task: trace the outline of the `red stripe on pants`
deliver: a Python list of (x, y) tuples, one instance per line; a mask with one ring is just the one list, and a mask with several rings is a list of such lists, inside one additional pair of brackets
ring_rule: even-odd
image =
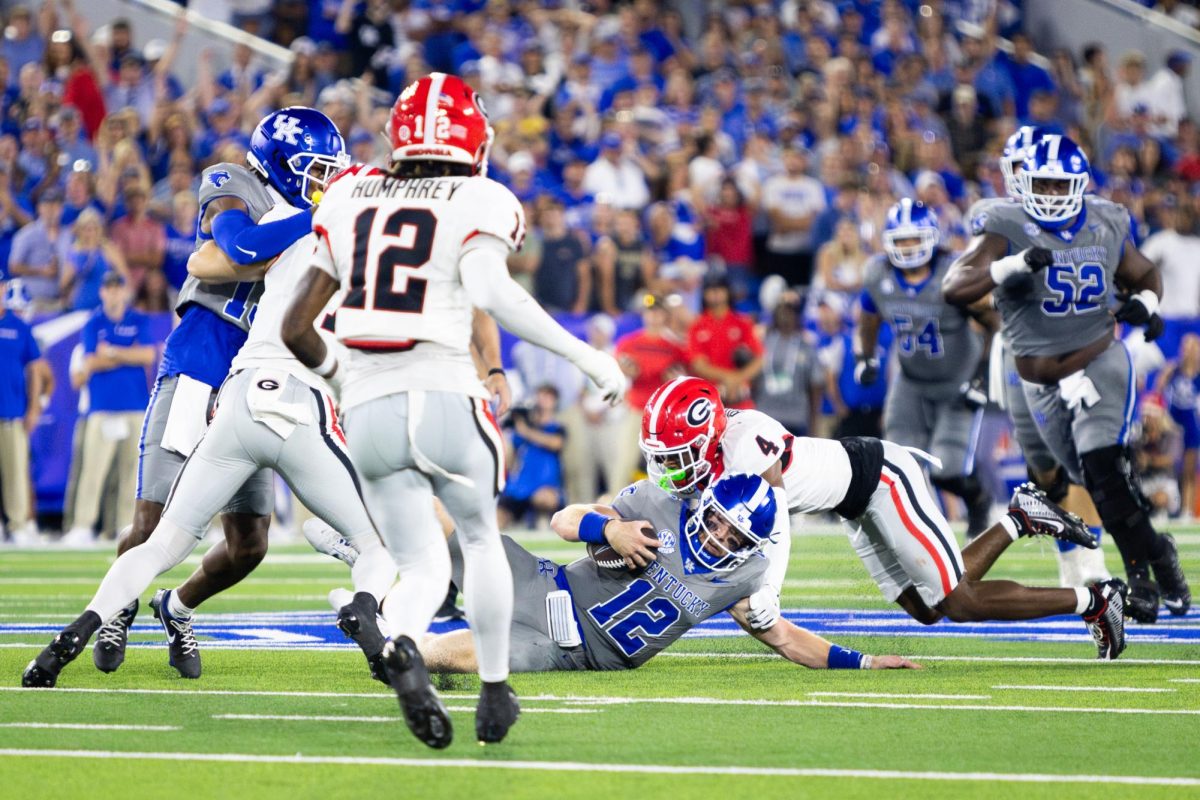
[(948, 574), (945, 563), (930, 540), (921, 532), (908, 515), (903, 505), (895, 483), (885, 474), (881, 474), (881, 481), (888, 486), (892, 500), (906, 529), (915, 537), (932, 558), (937, 566), (942, 584), (943, 593), (949, 596), (951, 589)]

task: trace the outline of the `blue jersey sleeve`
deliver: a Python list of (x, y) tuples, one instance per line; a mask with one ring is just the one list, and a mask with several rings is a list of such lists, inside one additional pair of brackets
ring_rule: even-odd
[(873, 314), (879, 314), (878, 310), (869, 292), (865, 289), (862, 289), (860, 296), (860, 303), (862, 311)]
[(302, 211), (279, 220), (256, 224), (244, 210), (231, 209), (217, 215), (212, 226), (213, 237), (221, 249), (237, 264), (243, 266), (277, 256), (312, 230), (312, 215)]
[(30, 328), (25, 326), (22, 333), (21, 358), (21, 362), (23, 366), (41, 357), (40, 350)]
[(95, 354), (98, 340), (98, 322), (97, 317), (92, 317), (85, 325), (82, 331), (82, 342), (85, 354)]

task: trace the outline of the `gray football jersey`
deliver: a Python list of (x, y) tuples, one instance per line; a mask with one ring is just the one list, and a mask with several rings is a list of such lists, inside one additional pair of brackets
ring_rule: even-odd
[(993, 233), (1008, 239), (1013, 254), (1035, 246), (1044, 247), (1054, 252), (1054, 263), (1025, 281), (1017, 280), (995, 291), (996, 304), (1002, 316), (1002, 331), (1015, 356), (1059, 355), (1074, 350), (1111, 332), (1114, 319), (1108, 307), (1114, 294), (1114, 277), (1130, 233), (1129, 214), (1125, 207), (1088, 194), (1079, 218), (1068, 228), (1057, 233), (1044, 230), (1026, 215), (1020, 203), (1008, 201), (981, 202), (971, 209), (972, 234)]
[(932, 275), (922, 283), (911, 287), (903, 282), (885, 255), (878, 255), (869, 260), (865, 273), (864, 287), (880, 315), (892, 326), (895, 337), (895, 351), (899, 358), (900, 368), (905, 377), (920, 383), (952, 383), (956, 386), (970, 379), (976, 368), (982, 352), (982, 338), (970, 327), (969, 317), (963, 309), (945, 302), (942, 291), (942, 282), (953, 260), (952, 254), (940, 249), (934, 253)]
[[(249, 330), (256, 305), (263, 291), (263, 281), (252, 282), (204, 283), (189, 275), (180, 290), (176, 305), (176, 312), (181, 315), (187, 306), (193, 304), (205, 307), (244, 330)], [(203, 170), (198, 196), (200, 220), (204, 217), (208, 204), (219, 197), (234, 197), (244, 202), (250, 217), (256, 222), (276, 204), (277, 200), (263, 183), (245, 167), (228, 163), (221, 163)], [(211, 238), (197, 228), (196, 249)]]
[(622, 669), (640, 666), (705, 619), (723, 611), (759, 588), (768, 563), (765, 557), (755, 556), (731, 572), (696, 572), (682, 536), (684, 505), (645, 479), (625, 489), (612, 504), (623, 518), (649, 520), (662, 542), (657, 559), (639, 573), (603, 569), (586, 557), (565, 567), (586, 646), (588, 665), (594, 669)]

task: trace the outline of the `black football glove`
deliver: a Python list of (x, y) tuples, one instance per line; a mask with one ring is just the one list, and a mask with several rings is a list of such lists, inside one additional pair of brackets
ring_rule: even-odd
[(965, 405), (973, 411), (980, 409), (986, 406), (988, 401), (988, 396), (982, 380), (977, 378), (967, 382), (963, 383), (960, 388), (960, 395)]
[(854, 376), (855, 380), (859, 385), (866, 386), (870, 386), (877, 382), (879, 375), (879, 363), (878, 359), (872, 358), (865, 358), (857, 355)]
[(1149, 310), (1137, 295), (1122, 294), (1117, 296), (1122, 303), (1115, 313), (1116, 320), (1132, 325), (1141, 326), (1147, 325), (1150, 321), (1152, 316)]
[(1163, 319), (1155, 312), (1150, 318), (1146, 324), (1144, 331), (1144, 337), (1145, 341), (1150, 342), (1158, 338), (1163, 334), (1165, 327)]
[(1025, 262), (1029, 267), (1031, 272), (1037, 272), (1049, 266), (1053, 263), (1053, 254), (1049, 249), (1041, 247), (1034, 247), (1027, 249), (1024, 253), (1024, 258)]

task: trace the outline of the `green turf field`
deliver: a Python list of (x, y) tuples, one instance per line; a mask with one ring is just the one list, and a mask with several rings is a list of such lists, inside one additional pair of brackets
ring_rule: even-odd
[[(924, 664), (923, 672), (809, 671), (786, 663), (744, 635), (687, 639), (636, 673), (515, 675), (525, 714), (503, 744), (485, 748), (473, 742), (474, 678), (457, 677), (442, 684), (456, 724), (456, 742), (444, 752), (429, 751), (407, 733), (391, 692), (371, 681), (356, 649), (290, 649), (285, 636), (277, 649), (204, 649), (204, 677), (184, 682), (166, 664), (165, 648), (131, 648), (122, 670), (107, 676), (92, 668), (89, 651), (63, 673), (56, 690), (19, 690), (20, 671), (52, 634), (15, 626), (59, 626), (79, 614), (112, 558), (108, 551), (1, 551), (0, 561), (0, 797), (253, 798), (370, 797), (381, 791), (408, 798), (623, 797), (870, 797), (1200, 797), (1200, 638), (1156, 642), (1136, 638), (1118, 663), (1096, 663), (1094, 645), (1077, 637), (1084, 628), (1064, 627), (1066, 641), (945, 637), (945, 629), (890, 631), (881, 621), (878, 636), (826, 634), (840, 644), (875, 653), (901, 653)], [(349, 583), (346, 569), (299, 546), (278, 547), (252, 578), (206, 605), (196, 622), (228, 618), (213, 615), (327, 611), (326, 591)], [(885, 608), (842, 535), (809, 535), (796, 538), (783, 606), (836, 615), (838, 610)], [(1051, 546), (1022, 540), (1001, 559), (992, 576), (1052, 585), (1056, 575)], [(579, 552), (542, 533), (524, 538), (534, 552), (565, 562)], [(1178, 537), (1186, 571), (1200, 577), (1200, 534), (1188, 529)], [(1200, 631), (1200, 613), (1181, 620), (1165, 619), (1152, 635)], [(191, 571), (195, 557), (155, 585), (173, 586)], [(276, 636), (266, 616), (259, 637)], [(145, 603), (139, 623), (154, 622)], [(134, 641), (159, 639), (149, 631)]]

